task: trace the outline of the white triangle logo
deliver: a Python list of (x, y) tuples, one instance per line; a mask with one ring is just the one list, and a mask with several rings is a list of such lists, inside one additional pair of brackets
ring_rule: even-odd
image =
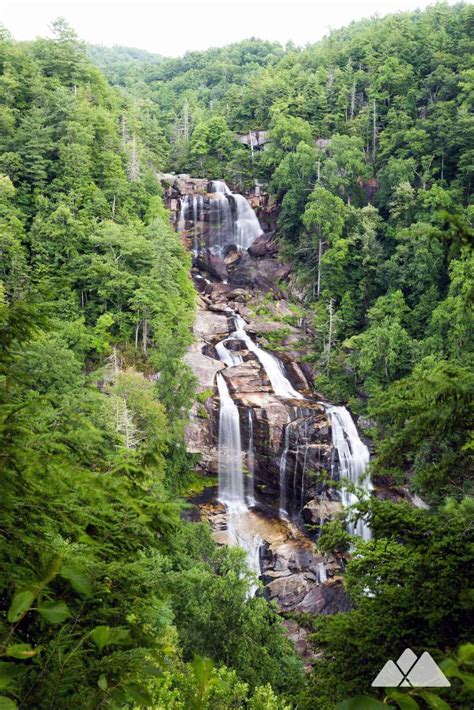
[(424, 652), (419, 659), (408, 647), (401, 655), (396, 663), (390, 660), (384, 666), (372, 683), (372, 687), (447, 687), (451, 685), (446, 677), (428, 652)]

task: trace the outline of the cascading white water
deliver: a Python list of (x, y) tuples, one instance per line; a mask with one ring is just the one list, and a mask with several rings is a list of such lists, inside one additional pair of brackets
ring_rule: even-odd
[[(226, 347), (226, 343), (232, 339), (244, 341), (247, 349), (255, 354), (263, 367), (269, 379), (275, 394), (288, 399), (303, 399), (302, 395), (294, 389), (286, 377), (282, 366), (278, 359), (258, 346), (250, 337), (245, 330), (246, 323), (241, 316), (234, 314), (235, 330), (231, 333), (230, 337), (216, 345), (216, 350), (220, 360), (230, 367), (242, 363), (242, 358), (238, 353), (234, 353)], [(279, 485), (280, 495), (279, 516), (284, 519), (288, 519), (287, 500), (287, 480), (286, 475), (290, 430), (289, 422), (285, 430), (285, 444), (280, 460), (280, 474)]]
[[(355, 485), (362, 488), (367, 497), (372, 489), (369, 476), (365, 475), (370, 459), (370, 454), (368, 448), (361, 440), (354, 422), (348, 410), (342, 406), (328, 406), (326, 410), (330, 417), (332, 428), (332, 439), (333, 445), (337, 452), (339, 466), (340, 478), (348, 480)], [(371, 532), (369, 526), (360, 518), (356, 523), (349, 521), (348, 528), (350, 533), (359, 535), (366, 540), (371, 538)], [(343, 506), (349, 506), (357, 502), (357, 497), (348, 490), (343, 488), (341, 492)]]
[(254, 474), (255, 466), (254, 442), (253, 427), (253, 413), (251, 408), (249, 406), (248, 413), (248, 428), (249, 434), (247, 456), (247, 461), (249, 476), (248, 474), (247, 495), (248, 504), (251, 508), (255, 506)]
[(224, 181), (213, 180), (209, 186), (210, 201), (209, 208), (209, 230), (208, 247), (214, 254), (222, 255), (225, 246), (233, 244), (243, 250), (247, 249), (251, 244), (263, 231), (255, 213), (244, 196), (237, 193), (232, 193)]
[(235, 243), (234, 234), (234, 217), (232, 212), (231, 195), (222, 191), (218, 191), (210, 195), (209, 202), (209, 224), (207, 244), (208, 249), (214, 254), (221, 256), (226, 245)]
[[(218, 444), (219, 460), (219, 499), (227, 508), (227, 530), (230, 544), (234, 544), (245, 550), (249, 567), (258, 577), (260, 573), (260, 551), (263, 541), (259, 535), (247, 533), (246, 517), (249, 513), (245, 498), (239, 411), (231, 396), (226, 382), (222, 374), (217, 373), (216, 377), (220, 403)], [(258, 588), (258, 584), (250, 584), (248, 593), (252, 597)]]
[(244, 196), (239, 194), (234, 194), (233, 197), (236, 205), (237, 213), (237, 217), (235, 225), (235, 239), (237, 246), (243, 249), (247, 249), (257, 237), (262, 234), (262, 229), (255, 213)]
[[(263, 541), (259, 534), (248, 534), (246, 523), (246, 516), (235, 512), (229, 514), (227, 522), (227, 527), (230, 543), (242, 548), (246, 552), (247, 564), (250, 570), (255, 573), (257, 579), (261, 572), (260, 555), (260, 551)], [(258, 584), (250, 584), (248, 591), (248, 596), (253, 597), (258, 588)], [(247, 510), (247, 516), (249, 515)]]
[(210, 182), (209, 193), (218, 193), (231, 194), (230, 190), (225, 182), (220, 180), (213, 180)]
[(227, 339), (216, 344), (215, 348), (218, 355), (220, 361), (224, 363), (226, 366), (231, 367), (235, 366), (243, 362), (242, 358), (237, 351), (235, 352), (227, 348), (226, 345), (231, 339)]
[(318, 580), (320, 584), (324, 583), (327, 581), (327, 577), (326, 568), (324, 562), (319, 562), (318, 565), (317, 570)]
[(202, 225), (204, 198), (202, 194), (195, 194), (193, 195), (185, 195), (182, 200), (178, 219), (177, 230), (181, 233), (185, 231), (186, 225), (186, 221), (192, 221), (193, 253), (196, 255), (200, 254), (202, 237)]
[(196, 256), (200, 253), (201, 247), (202, 227), (201, 218), (202, 220), (203, 197), (202, 195), (194, 195), (193, 198), (192, 212), (193, 216), (193, 250)]
[(245, 503), (240, 428), (240, 422), (238, 409), (231, 396), (224, 378), (220, 373), (217, 373), (217, 382), (220, 404), (218, 449), (219, 453), (219, 500), (225, 504), (229, 511), (244, 511), (248, 508)]
[(189, 205), (189, 196), (187, 195), (182, 199), (179, 215), (177, 228), (180, 233), (184, 232), (185, 228), (186, 215)]
[(247, 349), (255, 354), (262, 365), (270, 381), (275, 394), (283, 398), (292, 399), (303, 399), (302, 395), (294, 389), (285, 375), (281, 364), (278, 359), (258, 346), (245, 331), (245, 321), (239, 315), (235, 316), (236, 329), (232, 336), (245, 342)]

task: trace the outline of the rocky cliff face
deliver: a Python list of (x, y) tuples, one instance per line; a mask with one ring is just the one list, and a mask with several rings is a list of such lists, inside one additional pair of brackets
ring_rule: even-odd
[[(313, 372), (303, 360), (310, 350), (312, 333), (302, 318), (285, 298), (291, 268), (281, 258), (271, 231), (254, 234), (247, 250), (232, 241), (238, 216), (234, 209), (238, 201), (221, 182), (217, 186), (186, 176), (168, 176), (166, 180), (168, 205), (173, 212), (175, 225), (193, 254), (193, 278), (196, 286), (198, 306), (194, 329), (195, 339), (185, 358), (198, 379), (200, 395), (193, 408), (187, 432), (188, 451), (200, 454), (200, 471), (214, 477), (220, 473), (219, 426), (220, 403), (215, 377), (219, 372), (238, 412), (240, 435), (239, 447), (243, 472), (252, 489), (252, 507), (231, 524), (227, 508), (215, 499), (201, 507), (201, 514), (209, 520), (220, 543), (234, 544), (231, 527), (245, 525), (245, 535), (261, 540), (258, 567), (267, 598), (276, 600), (282, 612), (294, 611), (328, 613), (348, 608), (349, 602), (343, 590), (338, 561), (328, 558), (324, 560), (316, 551), (313, 542), (322, 526), (342, 510), (338, 495), (327, 482), (329, 476), (338, 477), (330, 419), (322, 396), (312, 388)], [(261, 347), (273, 359), (270, 364), (281, 371), (288, 391), (280, 394), (261, 355)], [(264, 194), (248, 200), (259, 214), (266, 213), (267, 231), (272, 221), (272, 207)], [(216, 224), (228, 237), (216, 240)], [(218, 223), (213, 200), (220, 205)], [(305, 639), (297, 639), (298, 643), (307, 646)]]
[[(265, 341), (265, 333), (275, 334), (281, 331), (285, 342), (288, 330), (286, 325), (255, 314), (260, 294), (249, 289), (235, 288), (232, 283), (225, 284), (204, 279), (197, 273), (197, 289), (203, 291), (198, 298), (198, 311), (195, 326), (196, 341), (185, 358), (199, 379), (201, 391), (213, 389), (214, 374), (221, 370), (239, 410), (242, 442), (248, 469), (249, 443), (252, 435), (254, 485), (260, 502), (274, 507), (279, 505), (282, 470), (284, 462), (288, 511), (295, 517), (301, 516), (306, 504), (325, 490), (323, 482), (332, 468), (332, 450), (330, 423), (323, 406), (311, 392), (310, 384), (301, 367), (289, 359), (292, 366), (286, 366), (286, 373), (295, 389), (312, 397), (303, 401), (283, 399), (275, 395), (265, 370), (253, 352), (249, 352), (242, 341), (231, 339), (226, 345), (239, 355), (243, 362), (226, 369), (217, 356), (216, 345), (231, 334), (233, 313), (249, 317), (247, 330), (256, 338)], [(219, 415), (219, 400), (215, 390), (207, 401), (193, 409), (191, 422), (187, 431), (189, 450), (202, 455), (201, 466), (206, 471), (215, 475), (218, 471), (217, 442)], [(303, 513), (307, 523), (318, 524), (308, 510)], [(305, 335), (292, 326), (291, 332), (303, 340)], [(264, 259), (252, 257), (256, 271)]]

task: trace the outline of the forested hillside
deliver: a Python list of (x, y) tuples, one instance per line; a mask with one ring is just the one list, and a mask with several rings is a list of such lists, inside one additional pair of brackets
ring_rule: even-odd
[(1, 708), (65, 708), (150, 706), (164, 708), (200, 707), (205, 691), (216, 708), (246, 701), (252, 709), (281, 707), (269, 685), (282, 692), (298, 685), (299, 664), (272, 608), (262, 599), (246, 600), (247, 576), (240, 551), (215, 548), (206, 527), (181, 521), (178, 497), (193, 482), (182, 440), (183, 421), (193, 390), (192, 377), (180, 360), (189, 341), (195, 295), (187, 273), (190, 263), (163, 210), (160, 187), (155, 175), (157, 156), (149, 116), (108, 86), (104, 78), (86, 59), (84, 47), (64, 23), (56, 23), (55, 38), (19, 46), (4, 31), (1, 40), (1, 253), (0, 360), (2, 504), (1, 529)]
[[(473, 275), (472, 238), (473, 102), (472, 33), (474, 21), (473, 6), (439, 4), (429, 10), (357, 23), (302, 51), (255, 40), (153, 64), (145, 61), (139, 78), (124, 82), (129, 92), (154, 102), (161, 113), (158, 119), (170, 144), (167, 168), (199, 175), (224, 178), (237, 187), (251, 188), (255, 179), (264, 183), (279, 204), (278, 233), (294, 266), (315, 330), (314, 357), (320, 372), (317, 385), (324, 393), (351, 402), (356, 411), (367, 411), (376, 420), (380, 451), (376, 465), (379, 473), (402, 482), (408, 473), (415, 489), (434, 501), (463, 490), (467, 483), (472, 447), (465, 424), (472, 387), (472, 319)], [(250, 151), (237, 137), (256, 130), (269, 132), (264, 150)], [(400, 431), (400, 423), (409, 418), (411, 424)]]
[[(472, 451), (474, 257), (472, 253), (474, 140), (473, 6), (439, 4), (426, 11), (355, 23), (304, 49), (256, 40), (173, 59), (125, 48), (86, 47), (64, 21), (56, 21), (54, 38), (19, 44), (3, 29), (0, 38), (0, 450), (2, 489), (0, 532), (0, 708), (247, 708), (251, 710), (329, 709), (350, 696), (368, 692), (383, 659), (394, 658), (408, 646), (447, 661), (453, 686), (443, 694), (392, 695), (382, 707), (472, 708)], [(216, 546), (206, 524), (186, 521), (184, 498), (201, 487), (182, 437), (196, 382), (181, 358), (192, 341), (195, 295), (188, 273), (192, 262), (170, 224), (157, 174), (166, 171), (225, 180), (236, 190), (252, 192), (257, 180), (278, 217), (275, 238), (292, 268), (290, 282), (281, 285), (314, 335), (308, 360), (315, 370), (315, 389), (364, 417), (375, 450), (371, 478), (387, 489), (403, 485), (427, 503), (422, 508), (377, 497), (359, 503), (372, 528), (372, 540), (349, 539), (343, 517), (326, 525), (318, 549), (340, 557), (352, 545), (343, 580), (354, 609), (345, 613), (296, 619), (311, 633), (321, 657), (306, 676), (273, 604), (247, 594), (250, 575), (241, 549)], [(266, 145), (252, 150), (238, 139), (252, 131), (265, 131)]]

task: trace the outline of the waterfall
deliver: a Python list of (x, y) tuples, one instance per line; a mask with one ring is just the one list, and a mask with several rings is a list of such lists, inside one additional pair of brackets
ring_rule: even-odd
[(279, 504), (279, 514), (280, 518), (288, 519), (286, 488), (287, 489), (286, 471), (287, 465), (287, 459), (290, 441), (290, 424), (289, 421), (285, 428), (284, 441), (284, 447), (280, 458), (279, 475), (279, 491), (280, 495)]
[(220, 361), (224, 363), (226, 366), (231, 367), (235, 366), (243, 362), (242, 357), (237, 353), (230, 350), (226, 347), (226, 343), (230, 342), (230, 339), (226, 339), (216, 344), (215, 348), (218, 355)]
[(239, 194), (233, 195), (237, 210), (237, 217), (235, 225), (236, 237), (236, 244), (243, 249), (247, 249), (256, 238), (262, 234), (262, 229), (255, 213), (244, 196)]
[(327, 575), (325, 566), (324, 562), (319, 562), (317, 568), (317, 572), (318, 582), (321, 584), (326, 582), (327, 580)]
[(193, 230), (193, 250), (195, 255), (199, 255), (201, 248), (202, 227), (201, 223), (203, 206), (203, 195), (193, 195), (192, 211), (192, 215), (194, 227)]
[(180, 233), (184, 232), (185, 229), (186, 215), (189, 205), (189, 197), (187, 194), (182, 201), (181, 204), (179, 215), (177, 228)]
[[(245, 322), (241, 316), (234, 314), (235, 328), (230, 337), (215, 346), (219, 359), (229, 367), (242, 363), (242, 359), (240, 355), (229, 350), (225, 344), (231, 340), (240, 340), (244, 342), (247, 349), (255, 354), (263, 367), (269, 379), (275, 394), (288, 399), (303, 399), (302, 395), (294, 389), (284, 374), (283, 366), (278, 359), (258, 346), (250, 337), (245, 330)], [(279, 485), (280, 495), (279, 514), (281, 518), (288, 518), (287, 491), (287, 461), (290, 439), (290, 421), (285, 429), (285, 442), (283, 451), (280, 458), (280, 470)], [(249, 500), (253, 500), (253, 496), (249, 496)]]
[(244, 196), (239, 194), (233, 194), (224, 181), (214, 180), (209, 183), (209, 232), (208, 247), (214, 254), (222, 256), (227, 245), (235, 245), (243, 250), (247, 249), (250, 245), (263, 231), (255, 213)]
[[(249, 513), (245, 498), (239, 411), (231, 396), (226, 382), (222, 374), (217, 373), (216, 377), (220, 403), (218, 444), (219, 464), (219, 499), (227, 508), (227, 529), (230, 543), (238, 546), (245, 550), (249, 568), (258, 576), (260, 575), (260, 551), (263, 541), (259, 534), (248, 533), (246, 519)], [(253, 424), (252, 424), (248, 458), (250, 470), (250, 461), (253, 456)], [(251, 584), (247, 595), (253, 596), (258, 588), (258, 584)], [(222, 344), (226, 352), (221, 360), (226, 364), (225, 359), (232, 353)], [(252, 485), (249, 501), (250, 505), (254, 505), (253, 492), (253, 474)], [(251, 424), (251, 409), (249, 415)]]
[[(260, 552), (263, 542), (261, 536), (257, 534), (248, 534), (246, 527), (246, 521), (244, 516), (239, 515), (239, 513), (231, 513), (228, 518), (228, 524), (227, 528), (229, 536), (230, 543), (239, 547), (246, 552), (247, 564), (250, 570), (252, 570), (258, 578), (261, 572)], [(258, 588), (258, 584), (250, 584), (248, 591), (248, 596), (253, 597)]]
[[(354, 422), (348, 410), (342, 406), (327, 406), (327, 412), (331, 418), (333, 446), (337, 452), (340, 470), (340, 479), (344, 478), (363, 489), (366, 495), (369, 495), (372, 488), (369, 477), (364, 475), (370, 460), (370, 454), (368, 448), (361, 440)], [(348, 527), (350, 533), (359, 535), (366, 540), (371, 538), (370, 527), (360, 518), (357, 523), (350, 521)], [(357, 497), (349, 491), (343, 488), (341, 492), (343, 506), (348, 506), (357, 502)]]
[(238, 409), (231, 396), (224, 378), (219, 372), (216, 377), (220, 402), (219, 429), (218, 445), (219, 449), (219, 500), (224, 503), (230, 512), (247, 511), (244, 494), (241, 441), (240, 430), (240, 422)]
[(254, 447), (253, 424), (253, 415), (252, 408), (248, 407), (248, 426), (249, 436), (248, 441), (247, 462), (249, 474), (248, 478), (247, 493), (248, 505), (251, 507), (255, 506), (254, 476), (255, 462)]
[(255, 354), (262, 365), (270, 381), (275, 394), (283, 398), (291, 399), (303, 399), (302, 395), (294, 389), (284, 374), (283, 366), (276, 357), (259, 347), (250, 337), (245, 330), (245, 321), (239, 316), (235, 316), (236, 328), (233, 334), (234, 337), (245, 342), (247, 349)]
[(211, 180), (209, 187), (209, 193), (221, 193), (230, 195), (231, 191), (230, 190), (224, 181), (218, 180)]
[(220, 191), (212, 194), (209, 203), (209, 221), (208, 248), (214, 254), (222, 256), (225, 246), (235, 243), (234, 234), (234, 220), (231, 203), (232, 195)]

